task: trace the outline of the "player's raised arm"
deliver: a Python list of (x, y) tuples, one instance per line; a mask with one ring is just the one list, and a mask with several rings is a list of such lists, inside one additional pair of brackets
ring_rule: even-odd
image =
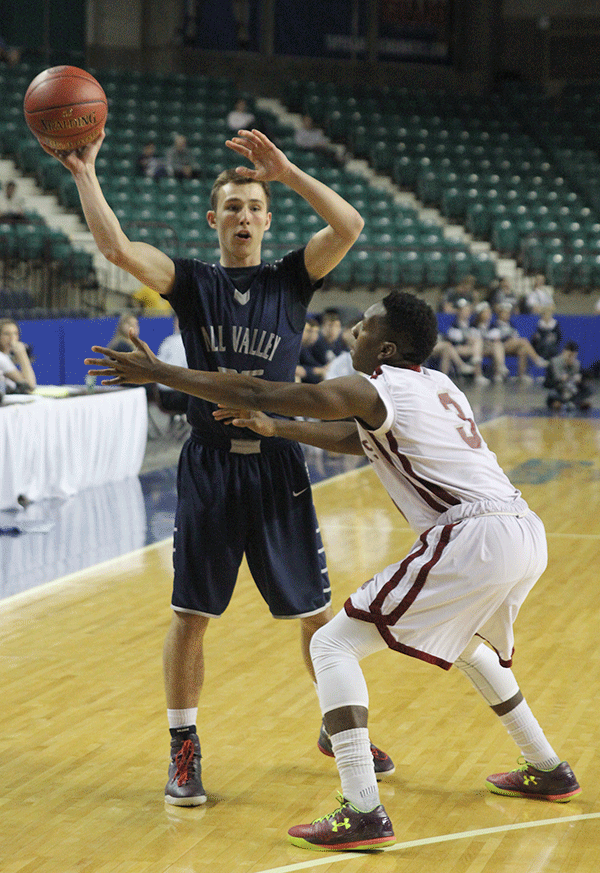
[(105, 135), (104, 131), (97, 140), (79, 151), (66, 154), (58, 153), (43, 145), (44, 150), (56, 158), (71, 172), (77, 187), (86, 221), (100, 252), (112, 263), (128, 272), (144, 284), (162, 294), (168, 294), (172, 289), (175, 276), (174, 262), (167, 255), (154, 247), (142, 242), (131, 241), (124, 232), (115, 214), (107, 202), (105, 198), (95, 172), (95, 160)]
[(291, 383), (271, 382), (253, 377), (235, 374), (205, 372), (167, 364), (159, 360), (145, 343), (130, 333), (130, 338), (137, 348), (135, 352), (123, 353), (94, 345), (92, 350), (105, 356), (101, 359), (86, 359), (85, 363), (94, 368), (89, 373), (103, 377), (103, 384), (143, 384), (155, 382), (169, 386), (174, 389), (224, 406), (259, 410), (290, 416), (299, 416), (330, 420), (340, 420), (357, 417), (373, 428), (379, 427), (386, 417), (385, 407), (376, 389), (370, 382), (359, 375), (330, 380), (316, 385)]
[(337, 265), (355, 242), (364, 226), (364, 220), (356, 209), (328, 186), (307, 174), (294, 164), (262, 132), (241, 130), (238, 136), (226, 142), (227, 146), (252, 162), (255, 169), (244, 167), (237, 168), (244, 175), (259, 181), (279, 181), (303, 197), (321, 217), (327, 225), (313, 236), (306, 246), (305, 261), (309, 275), (314, 282), (323, 277)]

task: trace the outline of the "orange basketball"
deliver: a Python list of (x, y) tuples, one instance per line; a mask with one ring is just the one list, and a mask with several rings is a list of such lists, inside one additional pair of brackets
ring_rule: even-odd
[(96, 140), (104, 128), (107, 115), (107, 98), (101, 86), (93, 76), (84, 70), (76, 67), (63, 65), (46, 69), (34, 78), (27, 89), (24, 99), (24, 114), (27, 125), (39, 141), (54, 150), (66, 153), (80, 148)]

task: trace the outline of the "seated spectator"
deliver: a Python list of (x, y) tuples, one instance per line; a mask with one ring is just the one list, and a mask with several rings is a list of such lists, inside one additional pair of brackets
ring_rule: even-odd
[(497, 383), (503, 382), (509, 372), (505, 362), (505, 349), (500, 337), (500, 332), (493, 322), (493, 314), (490, 305), (486, 302), (481, 302), (476, 308), (474, 328), (480, 333), (483, 343), (482, 351), (484, 356), (488, 355), (492, 358), (493, 381)]
[(548, 305), (542, 309), (535, 331), (531, 338), (531, 344), (537, 354), (546, 361), (558, 355), (562, 338), (560, 326), (554, 317), (555, 305)]
[(483, 348), (483, 339), (480, 333), (471, 325), (472, 305), (467, 299), (463, 298), (456, 301), (456, 316), (443, 338), (451, 343), (461, 359), (472, 365), (476, 384), (481, 385), (489, 384), (489, 380), (484, 376), (482, 370)]
[(510, 305), (512, 313), (515, 314), (518, 312), (518, 297), (511, 281), (508, 277), (502, 277), (491, 291), (488, 297), (488, 301), (495, 312), (500, 305)]
[(4, 220), (19, 221), (27, 220), (25, 213), (26, 204), (24, 198), (18, 194), (15, 180), (9, 180), (5, 182), (3, 190), (0, 193), (0, 219)]
[(324, 379), (330, 379), (348, 375), (354, 375), (356, 371), (354, 370), (352, 358), (352, 351), (355, 341), (353, 330), (354, 325), (347, 325), (342, 332), (342, 336), (346, 346), (346, 350), (337, 355), (327, 366)]
[(554, 305), (554, 301), (552, 288), (547, 284), (545, 274), (539, 273), (534, 276), (532, 287), (529, 292), (525, 294), (520, 308), (522, 312), (539, 314), (544, 308)]
[(592, 393), (591, 389), (582, 376), (580, 363), (578, 356), (579, 345), (573, 341), (567, 341), (561, 354), (552, 358), (548, 366), (544, 386), (549, 389), (547, 400), (548, 407), (554, 410), (573, 409), (588, 410), (591, 406), (589, 399)]
[(472, 375), (475, 368), (461, 357), (454, 345), (440, 334), (438, 334), (438, 340), (426, 365), (431, 367), (432, 363), (437, 364), (437, 368), (446, 375), (451, 375), (451, 373), (458, 375)]
[(200, 175), (200, 169), (195, 160), (194, 156), (188, 147), (186, 137), (180, 134), (175, 134), (173, 144), (166, 152), (166, 169), (168, 175), (177, 179), (183, 179), (198, 178)]
[(236, 133), (241, 129), (252, 129), (256, 124), (255, 114), (249, 108), (247, 102), (244, 98), (239, 98), (236, 102), (233, 109), (227, 114), (227, 126), (231, 132)]
[(132, 307), (143, 309), (145, 315), (172, 315), (173, 311), (168, 301), (155, 291), (147, 286), (142, 285), (131, 295)]
[(156, 145), (153, 141), (148, 141), (143, 147), (136, 161), (136, 171), (138, 176), (143, 176), (154, 179), (162, 178), (167, 175), (165, 163), (157, 154)]
[(303, 332), (299, 360), (296, 370), (295, 378), (297, 382), (302, 382), (314, 384), (323, 380), (327, 369), (327, 360), (324, 354), (315, 348), (320, 334), (319, 321), (313, 317), (307, 317)]
[[(173, 318), (173, 333), (165, 338), (160, 345), (157, 354), (159, 360), (173, 365), (188, 368), (187, 360), (179, 326), (178, 317)], [(181, 414), (186, 414), (188, 406), (188, 395), (183, 392), (175, 390), (167, 386), (159, 384), (158, 389), (160, 401), (163, 410)]]
[(517, 356), (517, 376), (521, 382), (533, 382), (532, 378), (526, 373), (529, 360), (534, 366), (545, 369), (549, 363), (536, 352), (529, 340), (521, 336), (516, 328), (512, 325), (510, 320), (512, 308), (510, 303), (505, 302), (498, 305), (496, 309), (496, 318), (494, 324), (495, 329), (499, 332), (499, 337), (504, 347), (504, 354)]
[(115, 332), (107, 347), (116, 351), (123, 352), (135, 351), (135, 347), (130, 338), (130, 330), (133, 330), (136, 337), (139, 337), (139, 322), (136, 316), (131, 313), (124, 313), (119, 319)]
[(330, 363), (335, 357), (345, 351), (348, 351), (348, 346), (343, 333), (341, 318), (338, 310), (333, 308), (328, 308), (323, 313), (320, 326), (319, 336), (315, 345), (316, 346), (315, 353), (324, 359), (326, 363)]
[(448, 313), (457, 313), (457, 302), (460, 300), (465, 300), (473, 306), (478, 302), (478, 295), (476, 287), (476, 281), (474, 276), (469, 274), (464, 277), (456, 286), (448, 288), (442, 293), (438, 307), (438, 311)]
[(21, 49), (17, 47), (8, 45), (6, 41), (0, 36), (0, 61), (4, 62), (9, 66), (15, 66), (21, 61)]
[(34, 371), (31, 362), (28, 348), (21, 339), (20, 328), (16, 322), (8, 318), (2, 318), (0, 322), (0, 372), (4, 377), (8, 392), (27, 391), (33, 390), (37, 383)]
[(302, 117), (301, 127), (297, 128), (294, 133), (294, 143), (298, 148), (315, 151), (325, 152), (333, 155), (333, 151), (329, 140), (320, 128), (317, 127), (310, 115), (305, 114)]

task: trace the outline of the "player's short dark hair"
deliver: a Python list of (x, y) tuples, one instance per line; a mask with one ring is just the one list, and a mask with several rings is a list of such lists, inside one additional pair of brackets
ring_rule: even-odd
[(565, 343), (564, 348), (566, 350), (570, 351), (575, 352), (579, 351), (579, 346), (577, 342), (572, 340), (570, 340)]
[(210, 196), (210, 205), (212, 210), (216, 212), (219, 191), (225, 185), (231, 182), (239, 185), (255, 183), (261, 185), (265, 193), (267, 208), (269, 211), (271, 200), (271, 190), (268, 182), (262, 181), (257, 181), (240, 174), (233, 168), (228, 168), (220, 173), (213, 184)]
[(400, 291), (393, 291), (382, 300), (386, 313), (384, 321), (399, 338), (400, 351), (403, 355), (404, 359), (417, 365), (421, 364), (429, 358), (437, 341), (438, 335), (438, 327), (436, 315), (431, 306), (411, 293)]

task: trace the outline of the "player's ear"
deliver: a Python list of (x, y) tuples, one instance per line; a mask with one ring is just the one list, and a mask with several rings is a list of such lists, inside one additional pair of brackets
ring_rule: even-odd
[(378, 357), (380, 361), (385, 362), (396, 357), (397, 353), (397, 348), (396, 344), (390, 341), (384, 341), (381, 346), (380, 351)]
[(272, 215), (271, 211), (267, 213), (267, 214), (265, 226), (265, 231), (269, 229), (271, 225)]
[(206, 215), (207, 221), (210, 227), (214, 229), (216, 228), (216, 215), (214, 211), (213, 210), (209, 210)]

